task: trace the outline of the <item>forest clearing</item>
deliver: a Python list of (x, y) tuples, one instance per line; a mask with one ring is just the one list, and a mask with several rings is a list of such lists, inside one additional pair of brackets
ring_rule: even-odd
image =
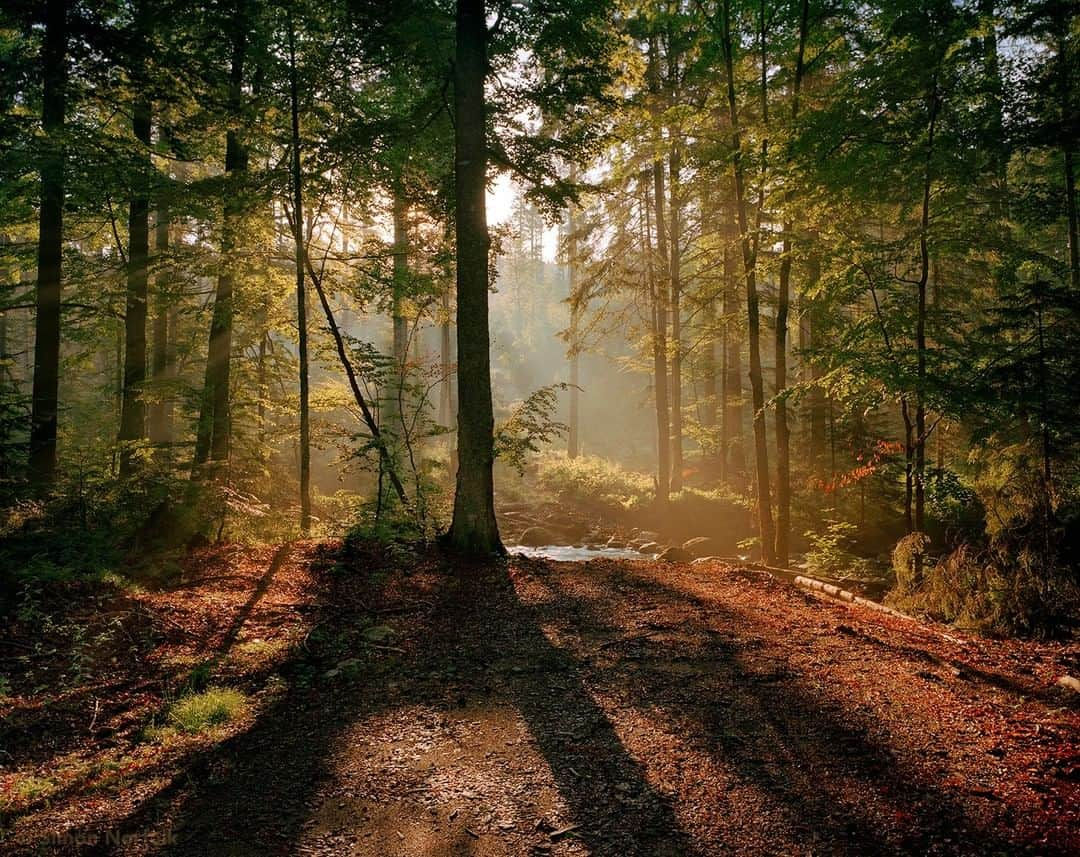
[(1080, 213), (1075, 182), (1080, 120), (1080, 6), (1067, 0), (4, 0), (0, 23), (0, 854), (173, 855), (922, 855), (1080, 855)]

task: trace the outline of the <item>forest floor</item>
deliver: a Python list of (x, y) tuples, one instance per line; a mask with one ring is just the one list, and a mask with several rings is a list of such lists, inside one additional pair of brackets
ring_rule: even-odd
[[(989, 640), (819, 599), (759, 573), (708, 563), (689, 565), (610, 560), (571, 564), (513, 557), (504, 562), (464, 564), (439, 555), (360, 544), (339, 555), (334, 546), (298, 543), (279, 547), (214, 549), (195, 553), (169, 585), (149, 590), (43, 596), (32, 640), (28, 616), (0, 632), (0, 671), (9, 677), (8, 697), (0, 703), (0, 853), (244, 855), (421, 855), (1018, 854), (1080, 854), (1080, 704), (1054, 678), (1076, 670), (1080, 649), (1074, 644)], [(197, 734), (148, 729), (185, 690), (206, 685), (236, 688), (246, 701), (231, 720)]]

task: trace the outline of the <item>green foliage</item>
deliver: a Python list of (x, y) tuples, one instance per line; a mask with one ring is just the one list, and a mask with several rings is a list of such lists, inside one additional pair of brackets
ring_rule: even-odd
[(876, 570), (874, 564), (852, 552), (851, 547), (857, 541), (858, 527), (854, 523), (838, 520), (826, 520), (824, 530), (809, 530), (804, 534), (809, 544), (805, 557), (808, 570), (813, 574), (835, 578), (866, 578), (875, 576)]
[(917, 532), (906, 535), (898, 541), (892, 552), (891, 563), (898, 591), (902, 593), (910, 593), (918, 590), (924, 584), (923, 575), (927, 566), (928, 554), (931, 544), (929, 537), (923, 533)]
[(537, 481), (539, 486), (561, 502), (571, 504), (604, 508), (629, 509), (647, 502), (654, 492), (653, 482), (648, 476), (625, 469), (616, 463), (594, 456), (581, 456), (571, 459), (561, 455), (551, 454), (539, 458), (537, 465)]
[(537, 389), (514, 408), (508, 418), (495, 430), (494, 441), (495, 455), (517, 470), (519, 474), (524, 472), (529, 454), (537, 454), (542, 446), (565, 434), (568, 428), (565, 424), (554, 419), (553, 414), (558, 404), (558, 393), (569, 388), (567, 383), (557, 383)]
[(192, 735), (211, 731), (243, 715), (248, 706), (247, 696), (237, 690), (218, 686), (211, 686), (200, 692), (189, 693), (179, 698), (169, 706), (165, 714), (165, 726), (148, 731), (148, 736), (158, 741), (176, 733)]

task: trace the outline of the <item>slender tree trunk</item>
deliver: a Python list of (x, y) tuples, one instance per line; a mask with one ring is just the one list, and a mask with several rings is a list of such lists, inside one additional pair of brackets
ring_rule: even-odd
[(62, 139), (64, 130), (67, 78), (67, 25), (65, 0), (45, 0), (45, 29), (42, 56), (43, 87), (42, 120), (44, 136), (40, 170), (41, 193), (37, 263), (36, 313), (29, 460), (31, 476), (38, 489), (47, 490), (54, 484), (57, 458), (58, 390), (61, 329), (60, 308), (61, 297), (62, 219), (64, 192), (64, 153)]
[[(229, 128), (226, 138), (225, 170), (228, 180), (223, 215), (221, 250), (222, 260), (216, 288), (200, 416), (197, 429), (195, 464), (197, 468), (210, 460), (221, 463), (228, 459), (230, 444), (230, 373), (234, 303), (235, 269), (233, 250), (244, 203), (239, 197), (243, 177), (247, 170), (248, 154), (236, 129)], [(234, 120), (238, 120), (241, 110), (242, 88), (247, 41), (247, 21), (239, 10), (235, 22), (230, 79), (229, 110)]]
[(1071, 288), (1075, 291), (1080, 291), (1080, 227), (1078, 223), (1077, 198), (1075, 180), (1074, 161), (1071, 146), (1067, 144), (1064, 153), (1064, 161), (1068, 223), (1070, 275)]
[(670, 260), (669, 265), (671, 305), (671, 489), (674, 493), (682, 489), (683, 469), (682, 361), (681, 318), (681, 220), (680, 183), (681, 155), (677, 142), (672, 145), (669, 162), (670, 184), (669, 202), (670, 210)]
[(405, 200), (399, 189), (395, 189), (392, 206), (393, 238), (392, 352), (395, 372), (394, 387), (389, 393), (387, 431), (401, 443), (406, 439), (406, 418), (403, 407), (408, 378), (408, 320), (404, 313), (404, 306), (408, 288), (409, 271), (407, 214)]
[(503, 553), (494, 510), (493, 468), (494, 458), (493, 438), (494, 424), (491, 385), (488, 292), (489, 238), (485, 206), (487, 154), (485, 84), (487, 69), (487, 27), (483, 0), (458, 0), (454, 72), (455, 132), (455, 182), (456, 204), (458, 384), (458, 462), (453, 518), (447, 541), (455, 548), (476, 554)]
[(311, 521), (310, 470), (309, 368), (307, 330), (307, 299), (305, 285), (305, 261), (306, 257), (304, 227), (301, 149), (294, 21), (290, 10), (288, 14), (289, 46), (289, 72), (292, 156), (291, 161), (296, 280), (299, 369), (299, 460), (300, 526), (303, 533), (309, 533)]
[(440, 375), (442, 379), (440, 395), (439, 422), (442, 426), (450, 427), (456, 419), (453, 409), (454, 394), (452, 364), (453, 366), (450, 296), (449, 287), (443, 292), (441, 300), (442, 304), (443, 320), (440, 326)]
[[(775, 382), (777, 396), (776, 415), (777, 471), (777, 513), (775, 551), (776, 562), (782, 566), (787, 566), (789, 556), (791, 491), (790, 484), (790, 431), (788, 423), (787, 404), (782, 395), (787, 387), (787, 342), (790, 299), (790, 281), (792, 265), (792, 237), (795, 227), (789, 218), (783, 225), (783, 248), (779, 276), (775, 342)], [(808, 0), (802, 0), (800, 18), (799, 39), (793, 83), (792, 100), (792, 122), (797, 121), (799, 115), (801, 87), (804, 69), (804, 58), (808, 24)], [(789, 185), (785, 193), (787, 203), (790, 208), (794, 193)]]
[[(929, 225), (936, 123), (940, 101), (935, 77), (930, 99), (930, 111), (923, 187), (919, 242), (920, 262), (920, 274), (918, 282), (918, 301), (916, 325), (917, 373), (915, 428), (914, 498), (915, 502), (914, 524), (917, 531), (923, 532), (925, 523), (926, 405), (925, 401), (927, 373), (927, 338), (926, 333), (927, 311), (927, 296), (931, 264), (929, 253)], [(921, 573), (921, 566), (915, 572)]]
[(170, 374), (170, 320), (172, 296), (169, 287), (171, 280), (163, 261), (169, 250), (170, 232), (170, 216), (167, 202), (162, 199), (157, 202), (155, 220), (155, 248), (157, 259), (157, 270), (155, 278), (156, 305), (152, 325), (151, 368), (151, 378), (155, 388), (154, 402), (148, 408), (148, 434), (151, 443), (162, 444), (171, 442), (171, 392), (164, 389)]
[(134, 178), (136, 188), (130, 201), (127, 290), (125, 320), (125, 341), (122, 402), (119, 436), (120, 446), (120, 476), (128, 476), (132, 470), (134, 445), (146, 437), (146, 406), (141, 394), (146, 377), (147, 347), (149, 230), (149, 183), (151, 131), (151, 104), (141, 96), (133, 105), (133, 126), (135, 138), (144, 149), (140, 158), (142, 173)]
[[(575, 459), (580, 453), (580, 345), (578, 338), (580, 296), (578, 295), (577, 266), (578, 245), (577, 238), (577, 224), (575, 214), (575, 205), (571, 203), (568, 210), (567, 241), (567, 265), (570, 314), (569, 325), (569, 371), (570, 379), (567, 448), (568, 458)], [(576, 167), (571, 167), (570, 182), (576, 182), (577, 177)]]
[(733, 46), (730, 24), (730, 0), (722, 0), (722, 44), (727, 82), (727, 97), (730, 115), (732, 156), (737, 210), (746, 285), (751, 388), (752, 394), (759, 534), (764, 562), (771, 564), (774, 559), (774, 538), (764, 403), (764, 392), (760, 346), (759, 301), (756, 278), (757, 242), (750, 229), (741, 136), (735, 88)]
[(742, 308), (737, 285), (738, 277), (735, 254), (739, 238), (733, 198), (727, 207), (725, 219), (723, 256), (724, 288), (722, 297), (723, 333), (723, 394), (721, 445), (724, 451), (721, 479), (725, 484), (743, 486), (746, 478), (746, 456), (745, 452), (742, 352), (741, 328), (736, 321), (741, 315)]
[(651, 331), (654, 371), (654, 397), (656, 413), (657, 445), (656, 500), (661, 504), (667, 504), (670, 491), (670, 457), (667, 346), (666, 339), (667, 317), (665, 291), (662, 277), (658, 280), (655, 274), (654, 262), (655, 258), (652, 239), (652, 206), (648, 184), (643, 187), (643, 223), (642, 248), (647, 260), (646, 273), (650, 299)]

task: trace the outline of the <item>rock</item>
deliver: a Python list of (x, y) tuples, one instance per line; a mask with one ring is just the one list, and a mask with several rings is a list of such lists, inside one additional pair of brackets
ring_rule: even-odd
[(537, 526), (526, 529), (521, 535), (519, 543), (524, 546), (533, 547), (538, 547), (552, 544), (557, 541), (556, 535), (550, 530), (545, 527)]
[(662, 546), (657, 542), (651, 541), (643, 544), (637, 548), (640, 553), (647, 554), (655, 554), (661, 552)]
[(657, 532), (641, 530), (637, 535), (640, 538), (646, 541), (658, 542), (660, 538), (660, 534)]
[(607, 541), (606, 545), (607, 547), (621, 549), (626, 547), (625, 542), (621, 540), (614, 536), (613, 536)]
[(707, 556), (695, 558), (692, 562), (693, 565), (703, 564), (707, 563), (716, 562), (721, 562), (720, 557), (716, 556)]
[(690, 562), (694, 557), (688, 552), (680, 547), (669, 547), (661, 553), (657, 558), (662, 561), (675, 563), (680, 562)]
[(698, 558), (722, 553), (720, 546), (715, 539), (708, 537), (697, 537), (689, 540), (683, 543), (682, 549), (691, 555), (692, 558)]

